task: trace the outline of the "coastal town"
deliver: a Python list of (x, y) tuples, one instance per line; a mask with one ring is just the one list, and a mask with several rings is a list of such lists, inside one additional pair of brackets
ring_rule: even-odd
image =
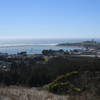
[[(27, 53), (26, 51), (20, 52), (16, 54), (0, 53), (0, 68), (4, 70), (8, 70), (6, 69), (10, 67), (13, 62), (19, 63), (23, 61), (26, 65), (37, 63), (45, 63), (50, 59), (54, 58), (55, 57), (59, 57), (74, 56), (78, 56), (85, 57), (83, 56), (88, 57), (100, 57), (100, 48), (99, 50), (98, 45), (94, 46), (93, 44), (94, 44), (93, 40), (92, 42), (88, 42), (88, 43), (92, 43), (92, 45), (90, 46), (86, 46), (86, 45), (82, 47), (81, 48), (81, 49), (68, 50), (64, 51), (63, 49), (57, 50), (50, 50), (52, 49), (48, 50), (43, 50), (41, 54), (27, 54)], [(97, 44), (96, 41), (95, 44)]]
[[(19, 52), (16, 54), (0, 53), (0, 85), (3, 86), (9, 86), (7, 87), (13, 86), (15, 89), (16, 85), (19, 90), (21, 86), (22, 87), (26, 87), (31, 88), (34, 90), (33, 88), (34, 86), (36, 90), (41, 89), (43, 91), (47, 91), (48, 93), (64, 95), (69, 95), (70, 98), (73, 92), (73, 94), (76, 94), (83, 95), (84, 97), (84, 92), (89, 93), (94, 96), (94, 92), (97, 98), (100, 94), (100, 66), (99, 68), (100, 62), (100, 49), (93, 45), (94, 46), (88, 46), (84, 45), (86, 46), (81, 46), (81, 48), (80, 49), (66, 50), (61, 49), (59, 50), (53, 50), (51, 49), (42, 51), (41, 54), (29, 54), (25, 51)], [(34, 92), (30, 92), (33, 94), (34, 94)], [(42, 99), (45, 100), (47, 99)], [(100, 100), (100, 99), (96, 99), (99, 100)]]
[(100, 0), (0, 0), (0, 59), (0, 100), (100, 100)]

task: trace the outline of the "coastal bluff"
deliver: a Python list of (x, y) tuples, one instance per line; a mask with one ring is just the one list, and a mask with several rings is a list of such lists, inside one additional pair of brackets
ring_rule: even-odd
[(91, 40), (93, 41), (87, 41), (79, 42), (67, 43), (62, 43), (56, 45), (58, 46), (73, 46), (86, 47), (100, 47), (100, 42), (98, 42)]

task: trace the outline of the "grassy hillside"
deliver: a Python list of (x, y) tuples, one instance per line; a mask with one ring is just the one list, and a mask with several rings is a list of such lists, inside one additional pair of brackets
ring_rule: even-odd
[[(47, 61), (46, 62), (44, 61), (41, 62), (41, 60), (36, 63), (33, 62), (33, 59), (29, 59), (30, 63), (26, 64), (26, 61), (28, 60), (19, 60), (21, 61), (12, 60), (12, 62), (11, 66), (7, 67), (6, 69), (1, 67), (0, 70), (0, 85), (7, 86), (7, 87), (3, 88), (4, 87), (0, 88), (0, 100), (100, 100), (100, 58), (94, 57), (95, 58), (87, 57), (83, 57), (69, 56), (64, 55), (66, 56), (53, 57)], [(31, 88), (32, 87), (45, 87), (45, 86), (47, 87), (43, 89), (48, 89), (45, 91), (43, 90), (38, 90), (38, 88)], [(18, 87), (9, 87), (12, 85), (16, 86)], [(31, 87), (29, 88), (22, 88), (23, 86), (26, 87)], [(61, 95), (67, 95), (65, 96), (60, 96)], [(59, 97), (58, 95), (56, 94), (59, 94)], [(49, 89), (49, 92), (46, 91), (48, 91)], [(53, 93), (48, 93), (51, 92)], [(20, 87), (21, 85), (21, 89)]]

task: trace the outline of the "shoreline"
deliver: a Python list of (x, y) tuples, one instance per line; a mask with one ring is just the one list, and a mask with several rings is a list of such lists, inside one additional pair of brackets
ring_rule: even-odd
[(20, 47), (33, 46), (56, 46), (58, 44), (20, 44), (16, 45), (8, 45), (0, 46), (0, 48), (4, 48), (15, 47)]

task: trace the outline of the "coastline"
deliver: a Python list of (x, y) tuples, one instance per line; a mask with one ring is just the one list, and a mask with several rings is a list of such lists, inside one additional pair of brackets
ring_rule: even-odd
[(33, 46), (56, 46), (58, 44), (15, 44), (13, 45), (5, 45), (1, 46), (0, 44), (0, 48), (4, 48), (13, 47), (20, 47)]

